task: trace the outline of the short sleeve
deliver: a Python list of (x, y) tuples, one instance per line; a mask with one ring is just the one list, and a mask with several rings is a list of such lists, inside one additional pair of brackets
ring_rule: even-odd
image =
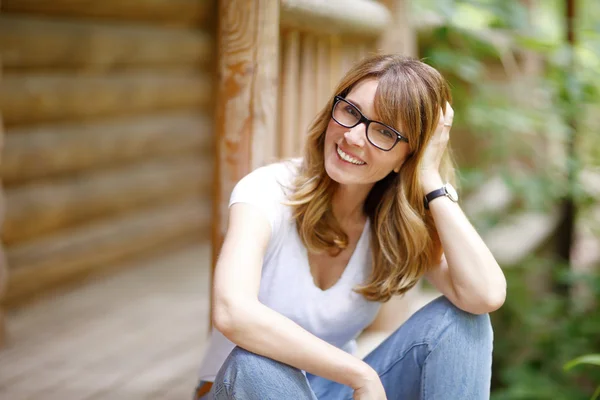
[(278, 164), (272, 164), (255, 170), (243, 178), (237, 183), (232, 192), (229, 203), (230, 208), (234, 203), (244, 203), (253, 205), (267, 218), (272, 230), (272, 234), (276, 232), (285, 216), (286, 207), (284, 203), (285, 199), (285, 184), (282, 180), (287, 181), (286, 177), (282, 175), (282, 170), (285, 166)]

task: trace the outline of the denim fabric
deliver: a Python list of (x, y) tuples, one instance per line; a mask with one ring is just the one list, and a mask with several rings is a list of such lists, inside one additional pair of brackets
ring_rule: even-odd
[[(444, 297), (439, 297), (421, 309), (364, 359), (378, 372), (389, 400), (439, 400), (480, 400), (489, 399), (490, 389), (493, 335), (489, 315), (473, 315), (459, 309)], [(350, 387), (310, 374), (304, 375), (299, 369), (249, 352), (237, 346), (228, 357), (217, 376), (211, 392), (205, 398), (211, 400), (321, 400), (352, 400), (353, 392)]]

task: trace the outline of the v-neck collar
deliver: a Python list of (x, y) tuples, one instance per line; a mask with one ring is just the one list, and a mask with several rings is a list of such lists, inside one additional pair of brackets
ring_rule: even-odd
[(333, 285), (326, 289), (322, 289), (316, 285), (312, 274), (308, 257), (308, 252), (297, 233), (297, 230), (294, 229), (297, 240), (302, 250), (304, 268), (303, 269), (311, 287), (319, 293), (327, 293), (332, 291), (348, 278), (356, 268), (356, 258), (360, 252), (364, 252), (364, 243), (367, 239), (369, 230), (370, 220), (367, 218), (362, 232), (350, 258), (342, 273), (338, 279)]

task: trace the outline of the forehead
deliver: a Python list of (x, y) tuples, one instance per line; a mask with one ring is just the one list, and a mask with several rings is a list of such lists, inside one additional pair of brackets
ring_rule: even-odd
[(366, 111), (373, 111), (373, 105), (379, 82), (377, 79), (370, 78), (359, 82), (353, 87), (346, 97), (350, 100), (354, 100)]

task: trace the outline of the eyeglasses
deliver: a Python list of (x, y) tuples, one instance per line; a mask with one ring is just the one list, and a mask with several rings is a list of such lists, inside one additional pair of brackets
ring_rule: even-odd
[(396, 130), (383, 123), (367, 119), (357, 107), (340, 96), (335, 96), (335, 102), (332, 111), (332, 118), (340, 125), (347, 128), (353, 128), (361, 123), (365, 123), (367, 140), (374, 146), (384, 151), (389, 151), (400, 141), (404, 141), (408, 143), (408, 139), (403, 136)]

